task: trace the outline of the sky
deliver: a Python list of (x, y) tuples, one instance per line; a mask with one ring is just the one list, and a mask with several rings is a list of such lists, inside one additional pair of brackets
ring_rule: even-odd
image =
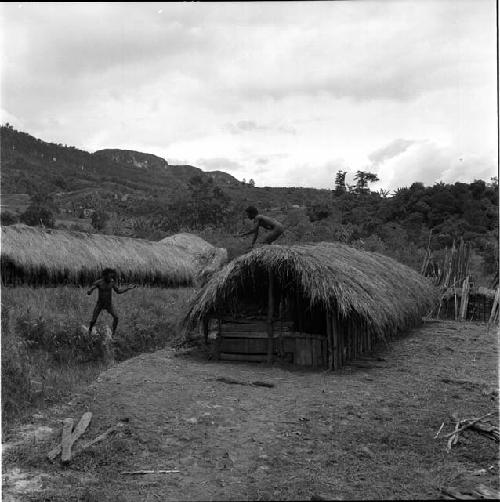
[(345, 169), (349, 183), (357, 169), (376, 173), (381, 180), (372, 189), (392, 190), (419, 181), (425, 183), (488, 180), (497, 174), (497, 140), (496, 13), (494, 0), (363, 0), (339, 2), (161, 3), (1, 3), (0, 21), (2, 35), (0, 55), (0, 120), (46, 141), (70, 145), (90, 151), (106, 148), (130, 149), (159, 155), (172, 164), (190, 164), (206, 170), (223, 170), (242, 180), (254, 179), (257, 186), (305, 186), (332, 189), (336, 171)]

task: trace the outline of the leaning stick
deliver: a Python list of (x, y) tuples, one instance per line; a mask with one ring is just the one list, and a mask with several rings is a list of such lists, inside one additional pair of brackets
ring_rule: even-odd
[(434, 437), (434, 439), (437, 439), (439, 435), (445, 424), (445, 422), (442, 422), (442, 423), (438, 431)]
[(71, 439), (73, 430), (74, 422), (73, 418), (66, 418), (63, 422), (62, 439), (61, 446), (62, 450), (61, 457), (61, 462), (65, 463), (69, 462), (71, 458)]

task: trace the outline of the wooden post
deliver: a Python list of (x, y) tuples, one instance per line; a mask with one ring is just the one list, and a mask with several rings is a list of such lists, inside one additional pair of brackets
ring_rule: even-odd
[(470, 289), (469, 276), (467, 276), (464, 280), (462, 286), (462, 292), (460, 308), (460, 321), (462, 321), (466, 320), (468, 303), (469, 303), (469, 295)]
[(300, 301), (300, 297), (298, 289), (296, 291), (296, 306), (298, 318), (298, 331), (300, 332), (304, 332), (303, 323), (303, 319), (302, 302)]
[(500, 296), (500, 288), (498, 288), (496, 292), (495, 298), (492, 307), (490, 315), (488, 322), (488, 327), (495, 322), (495, 321), (498, 316), (497, 311), (498, 306), (499, 308)]
[(326, 336), (327, 342), (328, 364), (328, 369), (332, 370), (333, 368), (333, 345), (331, 335), (332, 332), (331, 319), (329, 312), (327, 310), (326, 317)]
[(336, 319), (336, 323), (337, 329), (339, 332), (339, 351), (340, 355), (339, 362), (341, 367), (343, 366), (344, 360), (344, 334), (340, 320), (337, 313)]
[(354, 331), (356, 334), (356, 355), (355, 353), (356, 359), (359, 357), (360, 350), (359, 349), (359, 338), (360, 340), (359, 331), (359, 319), (356, 317), (354, 320)]
[(339, 340), (339, 333), (336, 321), (336, 317), (332, 314), (331, 322), (332, 330), (333, 353), (334, 370), (340, 369), (340, 363), (341, 357), (340, 359)]
[(363, 321), (364, 347), (364, 351), (365, 353), (368, 352), (368, 325), (366, 321)]
[(349, 362), (352, 358), (352, 334), (351, 321), (350, 317), (348, 318), (347, 319), (346, 325), (347, 331), (347, 359)]
[(268, 302), (267, 325), (268, 342), (267, 351), (267, 363), (271, 364), (273, 360), (273, 327), (274, 305), (274, 277), (273, 273), (271, 269), (269, 269), (268, 276)]
[(205, 318), (202, 322), (203, 333), (204, 337), (204, 342), (206, 346), (208, 344), (209, 328), (209, 320)]

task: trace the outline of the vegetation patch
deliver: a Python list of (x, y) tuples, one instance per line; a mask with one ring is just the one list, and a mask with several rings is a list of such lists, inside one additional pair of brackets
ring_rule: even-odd
[[(106, 366), (106, 350), (104, 338), (105, 326), (110, 325), (110, 317), (102, 314), (92, 334), (86, 330), (92, 314), (93, 299), (85, 294), (85, 289), (70, 287), (48, 288), (2, 288), (2, 408), (4, 425), (23, 416), (32, 409), (46, 406), (63, 398), (80, 386), (91, 382)], [(180, 342), (182, 338), (179, 322), (187, 301), (193, 293), (192, 289), (138, 288), (116, 299), (116, 309), (120, 318), (120, 323), (112, 343), (115, 360), (120, 361), (144, 352), (149, 352)]]

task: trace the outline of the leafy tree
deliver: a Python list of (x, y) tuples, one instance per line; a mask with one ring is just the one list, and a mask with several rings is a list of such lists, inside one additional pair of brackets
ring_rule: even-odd
[(31, 204), (26, 210), (20, 217), (20, 221), (30, 226), (44, 226), (50, 228), (54, 228), (55, 220), (53, 212), (49, 208), (35, 204)]
[(99, 210), (95, 211), (92, 215), (91, 220), (92, 225), (97, 231), (101, 231), (105, 229), (106, 224), (109, 219), (109, 215), (103, 210)]
[(334, 192), (339, 195), (345, 193), (346, 191), (346, 184), (345, 180), (347, 172), (346, 171), (338, 170), (335, 179), (335, 187)]
[(249, 185), (253, 187), (255, 186), (255, 181), (252, 179), (251, 178), (248, 182)]
[(313, 204), (307, 206), (307, 214), (311, 222), (319, 221), (328, 217), (332, 212), (330, 207), (326, 204)]
[(368, 183), (373, 182), (380, 181), (377, 175), (373, 173), (365, 171), (359, 171), (359, 169), (354, 177), (356, 181), (355, 193), (360, 194), (366, 194), (370, 192), (368, 185)]

